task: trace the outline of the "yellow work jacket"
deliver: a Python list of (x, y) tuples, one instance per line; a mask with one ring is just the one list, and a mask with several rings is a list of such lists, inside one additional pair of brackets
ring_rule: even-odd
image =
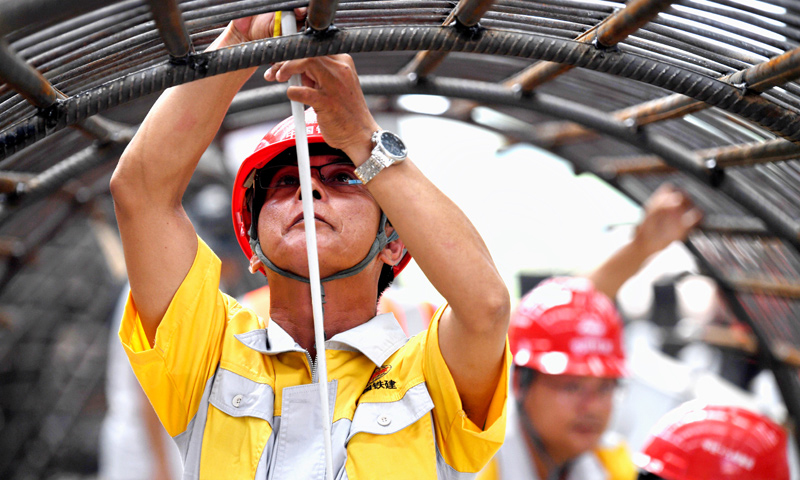
[[(218, 290), (220, 261), (202, 240), (198, 240), (198, 252), (189, 273), (176, 293), (156, 333), (155, 345), (151, 347), (144, 333), (133, 300), (129, 298), (119, 334), (134, 371), (169, 434), (175, 439), (184, 458), (184, 478), (221, 479), (324, 479), (325, 457), (316, 373), (309, 354), (275, 323), (269, 323)], [(335, 479), (378, 478), (385, 479), (472, 478), (492, 457), (504, 439), (508, 379), (506, 373), (499, 379), (484, 428), (477, 427), (464, 413), (459, 395), (438, 346), (438, 322), (445, 305), (436, 312), (428, 330), (408, 339), (391, 314), (378, 315), (364, 324), (332, 337), (325, 343)], [(506, 346), (503, 372), (508, 372), (510, 355)]]

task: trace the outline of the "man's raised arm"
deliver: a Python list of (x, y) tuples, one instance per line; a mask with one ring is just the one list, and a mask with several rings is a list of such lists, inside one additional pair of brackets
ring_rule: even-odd
[(651, 195), (644, 207), (645, 216), (638, 226), (632, 239), (616, 251), (593, 270), (584, 276), (594, 283), (595, 288), (604, 293), (613, 301), (623, 284), (640, 270), (646, 261), (652, 256), (668, 247), (672, 242), (685, 240), (691, 230), (699, 224), (703, 217), (702, 213), (684, 193), (669, 184), (663, 184)]
[[(174, 295), (191, 266), (197, 251), (196, 233), (181, 204), (182, 197), (200, 157), (212, 141), (234, 96), (255, 69), (248, 69), (216, 76), (167, 89), (156, 102), (123, 154), (111, 180), (111, 187), (133, 297), (150, 344), (154, 343), (156, 330)], [(271, 35), (273, 27), (273, 13), (235, 20), (208, 49), (215, 49)]]

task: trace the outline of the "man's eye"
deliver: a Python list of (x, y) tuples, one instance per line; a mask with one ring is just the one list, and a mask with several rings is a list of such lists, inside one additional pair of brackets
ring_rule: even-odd
[(335, 184), (346, 185), (350, 184), (352, 180), (356, 180), (355, 173), (350, 173), (346, 171), (341, 171), (336, 173), (331, 177), (331, 181)]
[(614, 381), (609, 381), (611, 382), (604, 382), (600, 387), (599, 392), (602, 394), (609, 394), (614, 393), (618, 385), (618, 383)]
[(293, 187), (299, 185), (299, 180), (298, 176), (290, 174), (282, 174), (273, 178), (271, 185), (274, 188), (289, 187)]
[(581, 386), (577, 383), (573, 382), (569, 382), (562, 385), (562, 390), (568, 393), (577, 393), (581, 391), (582, 390)]

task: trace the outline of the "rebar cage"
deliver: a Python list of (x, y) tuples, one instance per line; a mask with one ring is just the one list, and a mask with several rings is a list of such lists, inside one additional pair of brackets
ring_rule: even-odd
[[(800, 414), (800, 252), (800, 67), (800, 4), (792, 0), (630, 0), (626, 3), (601, 0), (483, 0), (285, 1), (263, 0), (72, 0), (19, 0), (0, 3), (0, 229), (0, 409), (0, 472), (4, 478), (40, 477), (47, 472), (75, 420), (100, 382), (105, 329), (89, 327), (109, 311), (122, 276), (91, 263), (105, 242), (84, 240), (80, 233), (99, 228), (91, 218), (108, 214), (108, 175), (157, 94), (168, 87), (235, 70), (283, 60), (338, 53), (353, 54), (364, 90), (376, 111), (402, 111), (395, 97), (405, 94), (441, 95), (453, 100), (444, 116), (499, 132), (511, 142), (528, 142), (572, 162), (577, 170), (593, 173), (641, 204), (664, 181), (681, 186), (706, 214), (701, 227), (685, 242), (705, 272), (718, 282), (735, 317), (749, 327), (745, 336), (733, 335), (727, 325), (698, 333), (704, 341), (740, 350), (774, 372), (793, 427)], [(202, 53), (230, 20), (250, 14), (308, 6), (308, 32)], [(221, 133), (264, 119), (285, 116), (285, 86), (249, 82), (234, 100)], [(62, 391), (43, 386), (42, 371), (53, 366), (33, 352), (59, 343), (52, 331), (67, 320), (77, 326), (84, 349), (71, 353), (58, 384)], [(74, 282), (75, 275), (88, 277), (90, 287)], [(38, 394), (39, 406), (19, 407)], [(25, 453), (34, 444), (42, 447), (38, 456)], [(477, 108), (490, 108), (494, 115), (476, 115)]]

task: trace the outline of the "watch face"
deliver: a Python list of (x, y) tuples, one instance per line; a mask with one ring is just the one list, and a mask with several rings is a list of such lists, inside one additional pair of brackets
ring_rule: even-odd
[(406, 147), (400, 138), (396, 135), (390, 132), (385, 131), (381, 133), (380, 142), (386, 152), (393, 157), (398, 158), (403, 158), (407, 155), (407, 151)]

